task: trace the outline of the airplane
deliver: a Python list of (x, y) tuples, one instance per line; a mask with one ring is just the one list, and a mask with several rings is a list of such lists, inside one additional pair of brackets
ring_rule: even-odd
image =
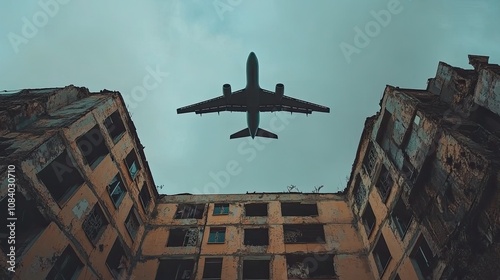
[(260, 128), (259, 127), (259, 112), (265, 112), (286, 111), (299, 113), (310, 114), (314, 111), (327, 113), (331, 110), (327, 107), (308, 102), (290, 97), (284, 95), (284, 85), (280, 83), (276, 84), (275, 92), (260, 88), (258, 76), (258, 61), (254, 52), (251, 52), (248, 57), (246, 67), (247, 83), (246, 87), (232, 93), (230, 84), (223, 84), (222, 90), (224, 95), (177, 109), (178, 114), (194, 112), (201, 115), (205, 113), (209, 113), (225, 111), (247, 112), (247, 127), (231, 135), (229, 139), (233, 139), (251, 136), (252, 138), (261, 137), (277, 139), (278, 135)]

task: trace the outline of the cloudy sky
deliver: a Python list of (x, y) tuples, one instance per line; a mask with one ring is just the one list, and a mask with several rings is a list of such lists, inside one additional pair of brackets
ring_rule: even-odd
[[(159, 193), (215, 193), (280, 192), (295, 184), (301, 192), (312, 192), (315, 186), (325, 186), (320, 192), (334, 192), (345, 189), (365, 119), (378, 111), (381, 96), (386, 84), (408, 88), (425, 88), (427, 79), (434, 76), (439, 60), (455, 66), (469, 68), (467, 54), (489, 55), (492, 63), (500, 63), (500, 2), (496, 0), (357, 0), (303, 0), (151, 0), (135, 1), (59, 0), (21, 1), (6, 0), (0, 6), (0, 90), (65, 86), (70, 84), (87, 87), (94, 92), (103, 89), (120, 91), (126, 99), (157, 185), (164, 185)], [(245, 62), (250, 51), (255, 52), (260, 62), (260, 86), (273, 91), (276, 83), (284, 83), (286, 95), (331, 107), (331, 114), (316, 113), (307, 116), (285, 113), (261, 113), (260, 127), (278, 134), (279, 140), (243, 139), (230, 140), (229, 135), (246, 127), (245, 114), (224, 112), (219, 115), (175, 114), (177, 108), (222, 95), (222, 84), (229, 83), (235, 91), (245, 86)]]

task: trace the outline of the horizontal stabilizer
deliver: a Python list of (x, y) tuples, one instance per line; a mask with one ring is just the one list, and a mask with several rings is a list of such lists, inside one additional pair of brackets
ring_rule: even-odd
[(256, 134), (256, 136), (268, 138), (278, 139), (278, 136), (275, 134), (270, 132), (263, 129), (258, 128), (258, 130)]
[(231, 139), (246, 137), (250, 136), (249, 129), (247, 128), (245, 128), (231, 135), (230, 138)]

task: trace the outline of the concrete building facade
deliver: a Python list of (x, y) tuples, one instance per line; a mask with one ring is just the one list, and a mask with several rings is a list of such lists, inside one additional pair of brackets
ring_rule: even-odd
[(62, 88), (27, 90), (0, 95), (0, 171), (2, 178), (0, 193), (0, 218), (9, 225), (0, 229), (0, 245), (1, 279), (166, 279), (170, 280), (299, 279), (498, 279), (500, 252), (500, 191), (500, 66), (488, 63), (488, 57), (471, 55), (468, 60), (474, 69), (465, 70), (440, 62), (435, 78), (429, 79), (426, 89), (409, 89), (387, 86), (380, 104), (380, 112), (366, 120), (346, 190), (339, 193), (259, 193), (204, 195), (159, 195), (134, 126), (119, 93), (105, 90), (97, 93), (72, 86)]

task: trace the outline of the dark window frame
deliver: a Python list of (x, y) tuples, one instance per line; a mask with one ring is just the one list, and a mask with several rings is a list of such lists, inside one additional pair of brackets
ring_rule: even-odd
[[(269, 228), (245, 228), (244, 231), (244, 237), (243, 244), (246, 246), (268, 246), (269, 244)], [(266, 241), (261, 243), (260, 239), (261, 238)], [(262, 235), (262, 237), (258, 236)]]
[(287, 202), (281, 202), (281, 213), (283, 217), (305, 217), (309, 216), (312, 217), (319, 216), (319, 212), (317, 203)]
[[(410, 258), (413, 265), (418, 274), (422, 275), (422, 278), (427, 279), (426, 277), (432, 276), (433, 268), (434, 270), (435, 259), (434, 255), (424, 236), (421, 234), (417, 240), (410, 254)], [(427, 267), (423, 265), (425, 263)]]
[(152, 197), (147, 184), (145, 183), (144, 183), (139, 194), (139, 199), (143, 208), (143, 209), (147, 214), (147, 209), (151, 202)]
[(324, 224), (283, 224), (283, 228), (284, 244), (322, 244), (326, 243), (326, 239), (324, 227)]
[(110, 250), (106, 259), (105, 264), (108, 269), (113, 276), (117, 278), (119, 278), (120, 273), (121, 269), (126, 269), (126, 264), (128, 260), (122, 243), (118, 237), (117, 237)]
[(379, 238), (375, 244), (375, 245), (372, 252), (380, 277), (382, 277), (386, 270), (389, 265), (389, 264), (392, 259), (392, 254), (391, 254), (384, 237), (383, 238), (383, 234), (380, 234)]
[(206, 205), (204, 204), (179, 204), (176, 211), (174, 215), (174, 219), (199, 219), (203, 218), (203, 213), (204, 215)]
[(108, 132), (109, 137), (111, 138), (114, 144), (115, 144), (122, 138), (126, 131), (126, 128), (121, 117), (119, 110), (116, 110), (109, 116), (104, 120), (104, 124)]
[[(199, 238), (199, 229), (195, 227), (190, 227), (188, 228), (173, 228), (169, 229), (169, 234), (166, 246), (169, 247), (192, 247), (197, 246)], [(180, 243), (180, 238), (182, 240)]]
[(413, 220), (413, 215), (404, 202), (401, 197), (397, 200), (397, 201), (392, 210), (391, 215), (401, 240), (403, 240)]
[[(99, 240), (106, 229), (109, 222), (98, 202), (97, 202), (87, 216), (82, 224), (82, 227), (86, 236), (93, 245), (96, 245)], [(89, 234), (88, 229), (92, 230)]]
[(376, 184), (375, 184), (378, 191), (383, 202), (384, 203), (386, 203), (388, 198), (389, 197), (392, 190), (394, 184), (394, 180), (388, 168), (384, 165), (382, 165)]
[(356, 176), (356, 180), (355, 182), (353, 191), (354, 203), (357, 207), (359, 211), (361, 208), (365, 201), (367, 197), (368, 193), (368, 191), (367, 187), (363, 184), (361, 176), (359, 174)]
[[(193, 279), (193, 272), (195, 268), (195, 260), (190, 258), (182, 259), (177, 258), (175, 259), (160, 259), (160, 263), (159, 263), (156, 275), (155, 280), (166, 280), (164, 279), (174, 280)], [(176, 275), (170, 274), (173, 270)]]
[(127, 230), (127, 231), (132, 239), (133, 242), (137, 236), (139, 231), (142, 224), (142, 223), (138, 214), (133, 205), (125, 221), (125, 226)]
[[(91, 169), (95, 169), (109, 153), (109, 149), (106, 144), (102, 133), (98, 125), (96, 125), (84, 134), (76, 139), (76, 143), (84, 159), (87, 164)], [(94, 136), (98, 136), (97, 140)]]
[[(270, 268), (271, 270), (270, 263), (270, 259), (243, 259), (243, 261), (242, 276), (244, 280), (257, 279), (259, 280), (270, 279)], [(267, 270), (262, 268), (267, 266)]]
[(375, 227), (376, 221), (376, 217), (371, 206), (370, 202), (368, 202), (361, 217), (364, 226), (367, 234), (368, 239), (369, 238), (373, 232)]
[[(245, 212), (245, 216), (248, 217), (267, 217), (268, 215), (268, 203), (248, 203), (244, 205)], [(265, 214), (261, 214), (264, 212), (265, 212)], [(264, 209), (265, 207), (265, 211)]]
[(221, 257), (207, 257), (206, 259), (205, 257), (204, 268), (202, 278), (202, 280), (220, 280), (222, 276), (223, 258)]
[(42, 183), (47, 189), (55, 201), (60, 206), (72, 197), (80, 187), (85, 182), (79, 170), (67, 150), (65, 150), (53, 160), (36, 175)]
[(371, 177), (376, 167), (377, 161), (377, 154), (376, 150), (374, 146), (371, 142), (369, 142), (366, 150), (364, 159), (362, 164), (363, 168), (367, 174), (367, 175)]
[[(286, 254), (285, 256), (287, 268), (287, 279), (304, 279), (302, 278), (311, 279), (333, 279), (337, 276), (335, 272), (334, 263), (334, 254), (300, 254), (294, 253), (292, 254)], [(291, 268), (295, 266), (296, 270), (291, 272), (288, 268)], [(305, 268), (309, 268), (306, 270)]]
[[(67, 245), (67, 246), (58, 258), (52, 267), (45, 279), (47, 280), (66, 279), (77, 279), (84, 267), (84, 265), (74, 250), (71, 245)], [(69, 268), (71, 271), (64, 271)]]

